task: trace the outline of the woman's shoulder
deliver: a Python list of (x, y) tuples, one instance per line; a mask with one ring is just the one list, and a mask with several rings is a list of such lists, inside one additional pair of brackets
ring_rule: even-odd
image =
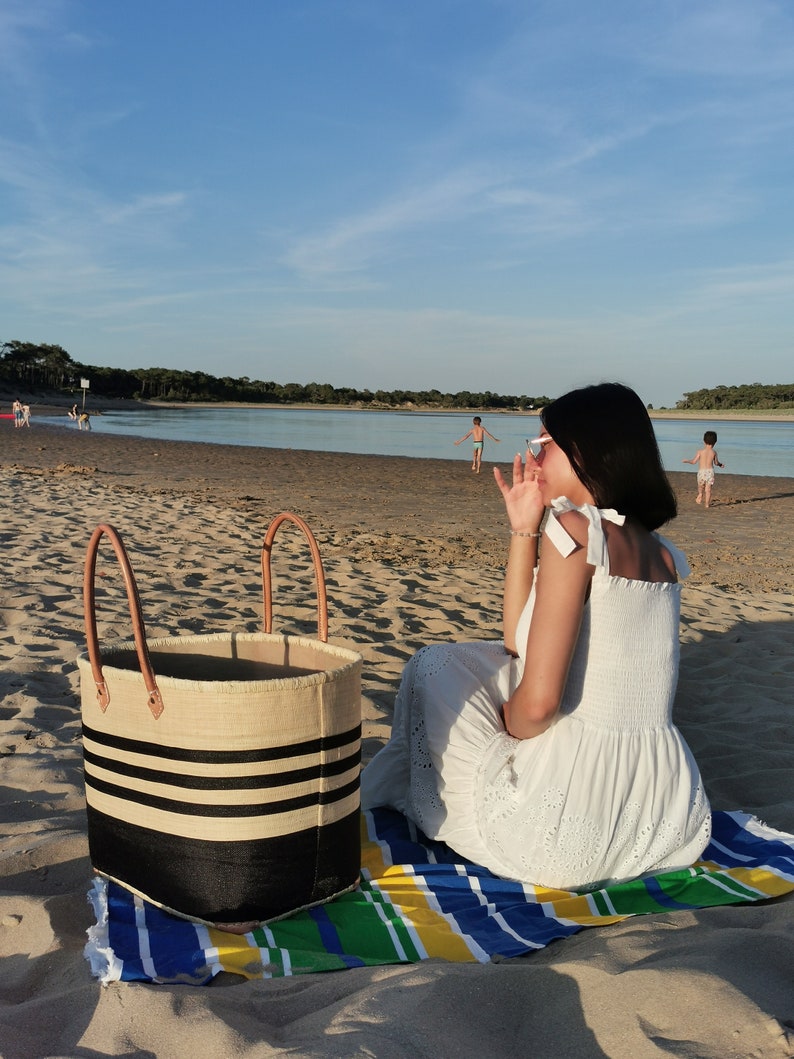
[(662, 582), (676, 582), (678, 575), (678, 565), (669, 544), (634, 520), (628, 520), (622, 527), (608, 526), (606, 534), (610, 573), (628, 580), (657, 583)]

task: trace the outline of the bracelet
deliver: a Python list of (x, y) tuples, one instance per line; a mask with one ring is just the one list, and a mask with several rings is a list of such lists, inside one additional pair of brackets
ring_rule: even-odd
[(525, 537), (530, 538), (539, 538), (542, 536), (541, 532), (532, 532), (516, 530), (511, 529), (509, 533), (513, 536)]

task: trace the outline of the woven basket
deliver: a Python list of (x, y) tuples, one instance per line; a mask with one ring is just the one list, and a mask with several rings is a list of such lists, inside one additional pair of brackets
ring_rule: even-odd
[[(202, 922), (244, 925), (273, 919), (324, 902), (355, 887), (359, 874), (360, 681), (362, 660), (358, 653), (328, 644), (325, 581), (317, 544), (307, 524), (286, 511), (272, 521), (263, 543), (264, 633), (223, 633), (147, 640), (135, 580), (121, 537), (111, 525), (99, 525), (91, 537), (85, 563), (84, 592), (87, 650), (79, 656), (89, 848), (92, 865), (99, 872), (163, 908)], [(305, 533), (313, 556), (318, 598), (318, 639), (273, 634), (270, 558), (276, 530), (287, 519)], [(103, 535), (110, 539), (124, 575), (135, 639), (98, 646), (95, 600), (96, 551)]]

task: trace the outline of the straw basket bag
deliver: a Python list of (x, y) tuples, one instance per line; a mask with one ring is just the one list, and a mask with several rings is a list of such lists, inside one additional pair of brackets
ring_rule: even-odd
[[(328, 644), (325, 581), (317, 543), (305, 521), (287, 511), (273, 519), (264, 540), (261, 558), (264, 592), (264, 633), (223, 633), (147, 640), (136, 582), (121, 537), (111, 525), (98, 525), (91, 538), (85, 562), (84, 591), (87, 649), (78, 659), (81, 681), (84, 762), (90, 857), (96, 871), (170, 911), (208, 923), (240, 924), (273, 919), (324, 902), (355, 887), (359, 874), (360, 681), (362, 660), (358, 653)], [(318, 639), (272, 634), (271, 550), (277, 529), (287, 519), (305, 533), (313, 556), (318, 598)], [(98, 646), (95, 588), (97, 549), (103, 535), (109, 538), (123, 571), (135, 639)]]

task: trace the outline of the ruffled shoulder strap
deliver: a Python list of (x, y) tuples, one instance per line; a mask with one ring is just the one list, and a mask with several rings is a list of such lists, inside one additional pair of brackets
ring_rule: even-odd
[(588, 519), (587, 562), (594, 566), (603, 568), (609, 573), (609, 559), (606, 538), (603, 527), (603, 520), (622, 526), (626, 518), (613, 509), (601, 509), (589, 504), (578, 506), (574, 504), (566, 497), (560, 497), (552, 501), (545, 529), (546, 534), (563, 557), (569, 556), (578, 545), (558, 520), (560, 515), (568, 511), (577, 511)]

